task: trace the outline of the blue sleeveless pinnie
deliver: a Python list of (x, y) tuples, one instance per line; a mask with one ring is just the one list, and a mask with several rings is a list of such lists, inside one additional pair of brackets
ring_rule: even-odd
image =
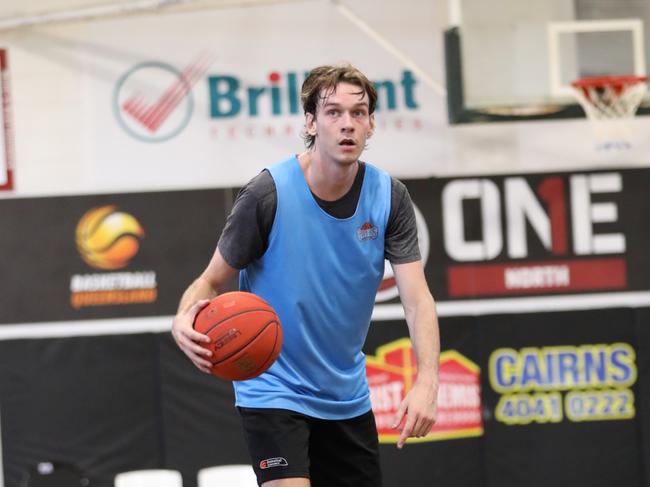
[(240, 272), (240, 289), (252, 292), (267, 300), (276, 310), (281, 320), (284, 338), (282, 350), (277, 360), (269, 370), (257, 378), (234, 383), (237, 406), (253, 408), (282, 408), (325, 419), (344, 419), (361, 415), (371, 409), (362, 348), (367, 334), (376, 293), (384, 273), (384, 241), (391, 200), (391, 177), (385, 172), (366, 164), (359, 202), (353, 216), (343, 219), (335, 218), (324, 211), (313, 198), (296, 156), (268, 168), (277, 189), (277, 207), (267, 249), (264, 255)]

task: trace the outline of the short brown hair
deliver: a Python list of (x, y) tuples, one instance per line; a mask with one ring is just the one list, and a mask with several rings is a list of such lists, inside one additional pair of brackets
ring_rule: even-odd
[[(319, 102), (322, 98), (321, 94), (323, 90), (334, 91), (339, 83), (349, 83), (358, 86), (362, 90), (359, 95), (367, 94), (369, 103), (369, 114), (374, 113), (377, 100), (377, 93), (373, 83), (358, 69), (349, 64), (337, 66), (326, 65), (312, 69), (303, 83), (301, 93), (301, 101), (303, 108), (305, 114), (310, 113), (316, 119), (316, 113)], [(315, 137), (304, 131), (303, 137), (308, 148), (312, 148), (315, 142)]]

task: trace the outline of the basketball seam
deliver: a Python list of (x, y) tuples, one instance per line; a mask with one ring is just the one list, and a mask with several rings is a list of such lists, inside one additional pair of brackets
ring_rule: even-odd
[[(216, 366), (222, 363), (238, 353), (243, 351), (243, 348), (247, 346), (252, 343), (255, 339), (265, 331), (271, 323), (279, 323), (274, 319), (269, 321), (261, 328), (257, 334), (252, 337), (249, 341), (247, 341), (245, 345), (241, 347), (237, 350), (231, 353), (217, 362), (213, 362), (211, 366)], [(276, 341), (277, 339), (277, 332), (276, 334)]]
[(258, 376), (260, 371), (266, 370), (265, 367), (274, 353), (275, 349), (278, 339), (279, 334), (276, 329), (276, 332), (273, 345), (271, 349), (271, 351), (260, 367), (256, 369), (254, 377)]
[[(211, 327), (206, 330), (202, 333), (207, 335), (210, 332), (215, 328), (226, 321), (230, 319), (250, 312), (265, 311), (271, 313), (277, 316), (275, 312), (268, 308), (255, 308), (251, 309), (246, 309), (226, 317), (216, 323)], [(196, 330), (195, 326), (192, 327)], [(196, 325), (196, 322), (193, 324)]]

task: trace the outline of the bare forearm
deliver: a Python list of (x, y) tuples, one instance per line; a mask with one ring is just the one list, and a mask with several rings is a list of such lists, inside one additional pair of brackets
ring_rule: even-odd
[(179, 304), (178, 311), (180, 313), (185, 311), (188, 309), (198, 301), (204, 299), (213, 299), (219, 292), (219, 290), (214, 288), (204, 276), (200, 276), (189, 286), (182, 296)]
[(439, 330), (434, 301), (429, 292), (426, 296), (419, 300), (416, 306), (405, 310), (407, 323), (409, 327), (411, 338), (415, 349), (418, 373), (417, 380), (432, 384), (437, 388), (438, 380), (438, 371), (440, 348)]

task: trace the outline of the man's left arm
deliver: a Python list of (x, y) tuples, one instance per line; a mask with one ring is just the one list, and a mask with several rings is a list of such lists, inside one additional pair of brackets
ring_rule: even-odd
[(434, 300), (429, 290), (424, 274), (422, 262), (419, 260), (414, 262), (392, 265), (411, 339), (416, 354), (417, 368), (417, 377), (415, 383), (402, 402), (394, 420), (393, 427), (397, 428), (402, 425), (397, 447), (401, 449), (408, 437), (425, 437), (430, 431), (436, 419), (437, 410), (438, 372), (440, 348), (439, 330)]

